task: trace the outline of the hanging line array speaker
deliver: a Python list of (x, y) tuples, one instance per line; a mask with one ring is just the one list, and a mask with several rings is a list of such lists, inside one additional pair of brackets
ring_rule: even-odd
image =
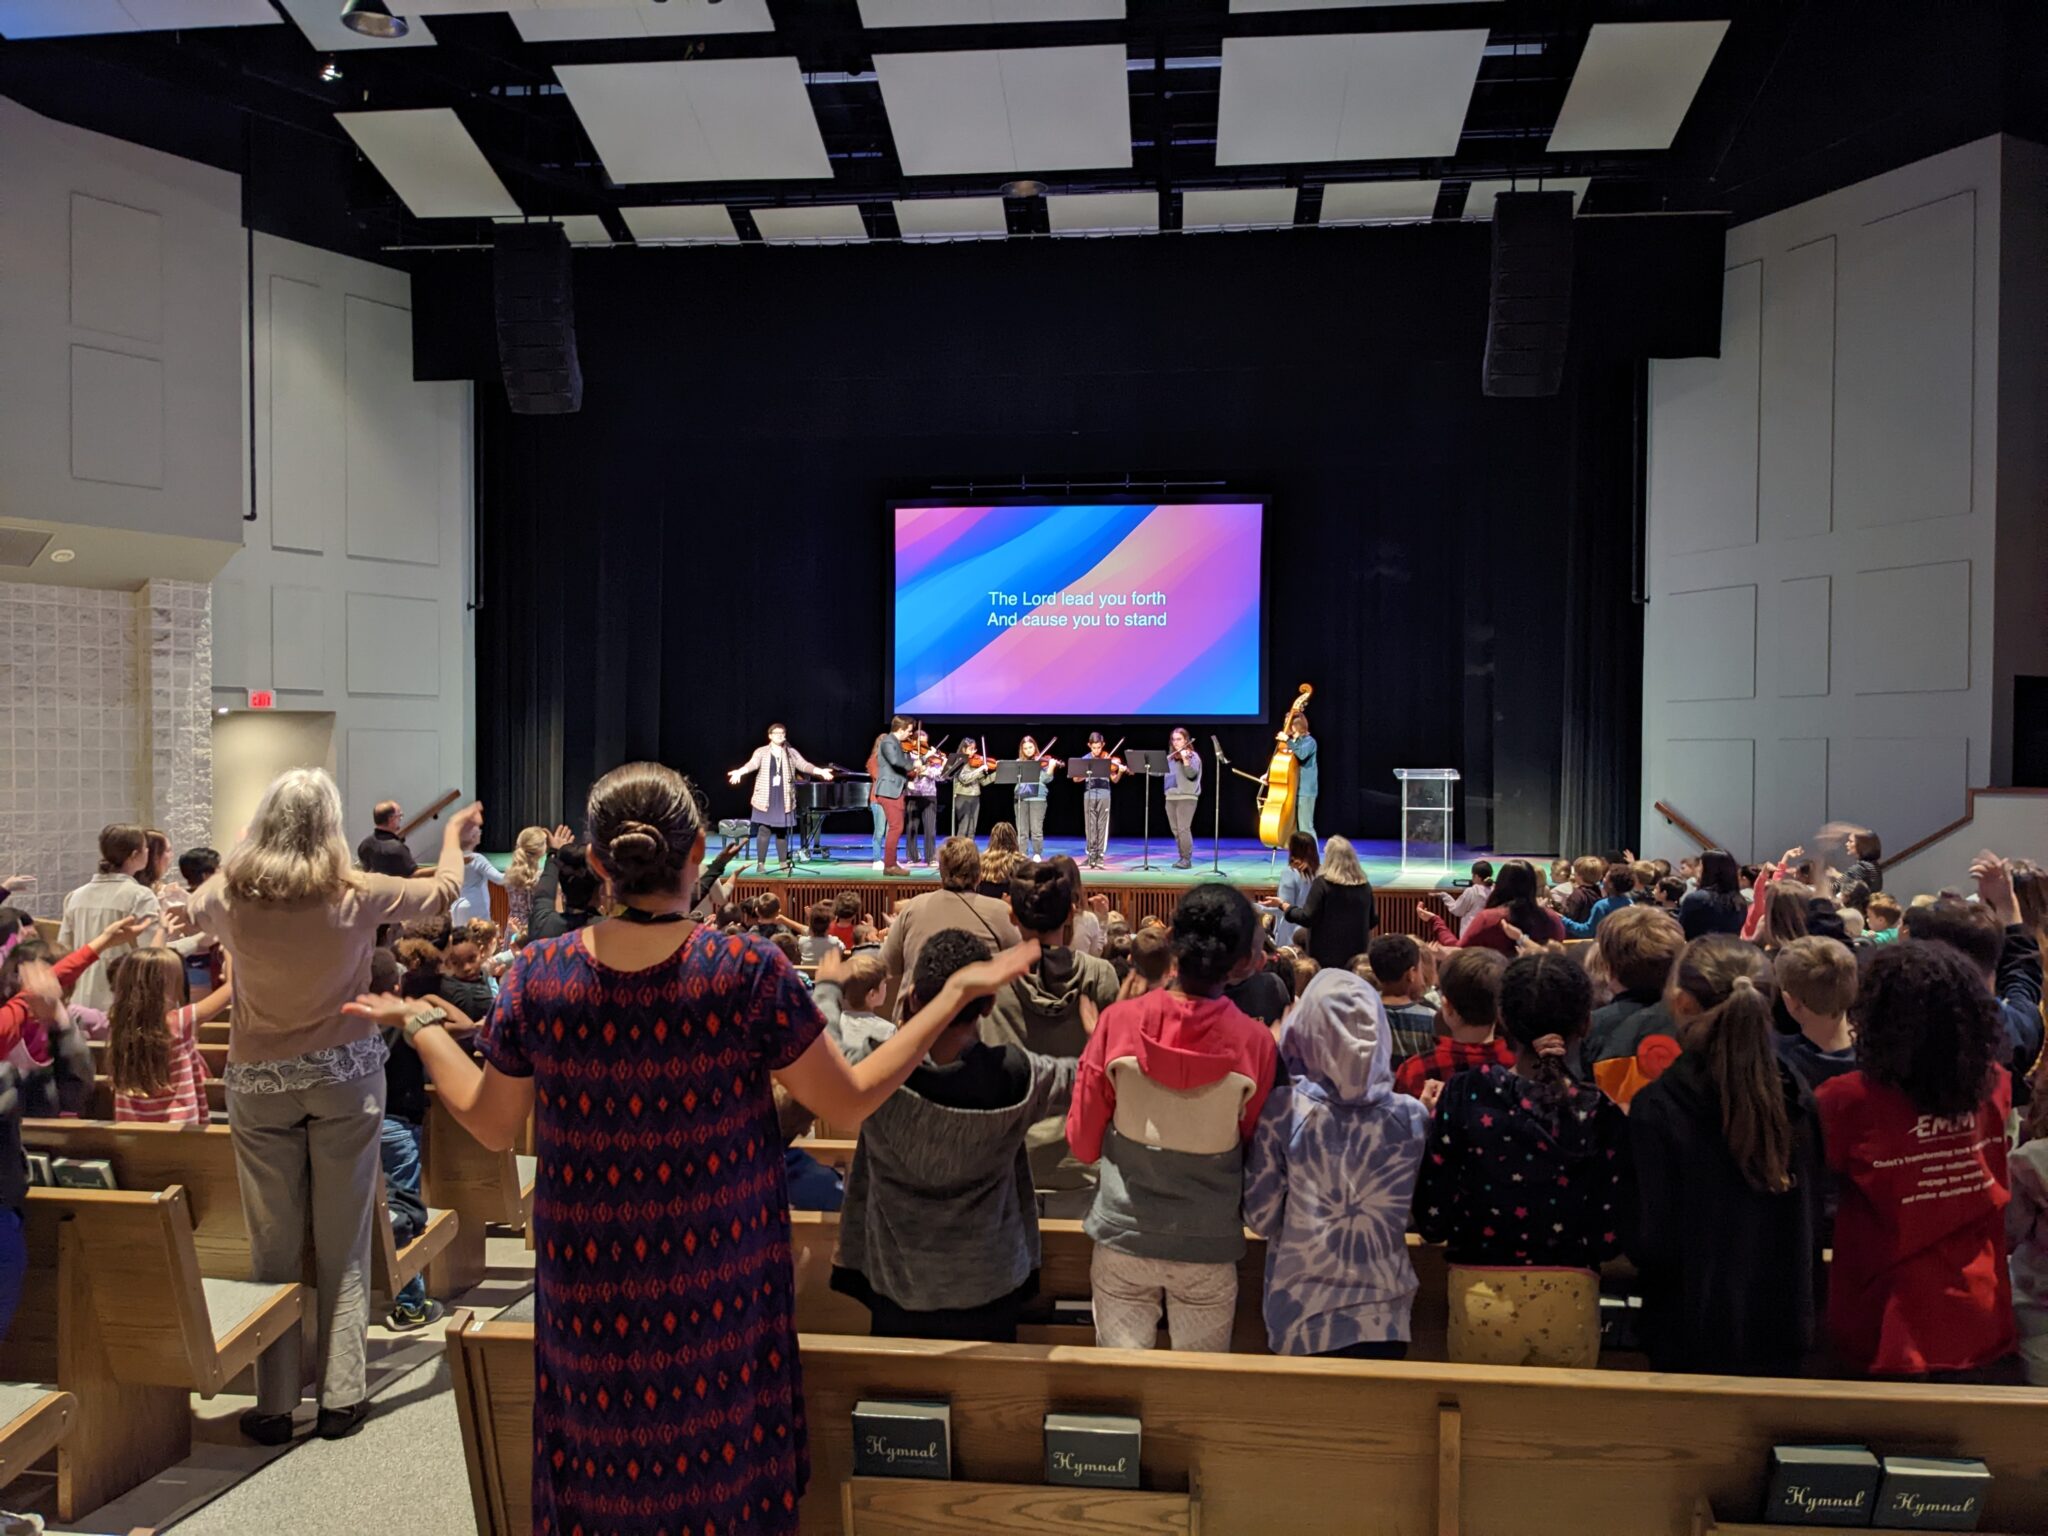
[(1488, 327), (1484, 355), (1483, 394), (1500, 397), (1554, 396), (1559, 390), (1566, 357), (1573, 277), (1573, 194), (1568, 191), (1502, 192), (1494, 202)]
[(518, 414), (567, 414), (580, 410), (584, 385), (577, 355), (569, 243), (560, 223), (538, 222), (498, 225), (493, 240), (494, 312), (501, 370), (511, 412)]

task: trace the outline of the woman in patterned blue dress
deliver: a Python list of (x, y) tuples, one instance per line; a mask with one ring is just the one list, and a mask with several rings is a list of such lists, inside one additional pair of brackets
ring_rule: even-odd
[(624, 916), (527, 947), (506, 977), (483, 1042), (482, 1070), (419, 1004), (366, 996), (353, 1008), (405, 1029), (452, 1113), (489, 1148), (508, 1148), (532, 1111), (537, 1119), (534, 1532), (594, 1536), (728, 1536), (793, 1532), (809, 1469), (798, 1362), (784, 1164), (770, 1090), (771, 1073), (801, 1102), (836, 1123), (857, 1123), (901, 1084), (957, 1011), (1029, 969), (1031, 944), (957, 974), (953, 987), (855, 1068), (822, 1031), (839, 998), (829, 966), (814, 997), (773, 945), (686, 920), (704, 849), (703, 819), (692, 786), (665, 766), (636, 762), (612, 771), (593, 788), (587, 809), (590, 856), (626, 909)]

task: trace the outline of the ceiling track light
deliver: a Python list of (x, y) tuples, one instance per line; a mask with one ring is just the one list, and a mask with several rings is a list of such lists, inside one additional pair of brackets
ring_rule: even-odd
[(332, 56), (325, 60), (317, 75), (318, 79), (326, 83), (332, 83), (339, 82), (343, 77), (343, 73), (337, 62)]
[(362, 35), (387, 40), (400, 38), (406, 35), (410, 25), (404, 17), (393, 15), (384, 0), (345, 0), (340, 18), (343, 25)]

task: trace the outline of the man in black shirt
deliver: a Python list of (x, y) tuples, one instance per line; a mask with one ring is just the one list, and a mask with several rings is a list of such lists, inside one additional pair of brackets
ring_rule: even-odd
[(401, 806), (393, 800), (377, 803), (373, 812), (374, 831), (356, 848), (358, 863), (364, 870), (408, 879), (417, 872), (418, 865), (411, 850), (400, 834), (402, 815)]

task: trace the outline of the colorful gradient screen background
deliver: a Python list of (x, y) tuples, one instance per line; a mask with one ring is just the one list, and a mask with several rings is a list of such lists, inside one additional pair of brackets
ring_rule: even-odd
[(1264, 502), (1245, 500), (1147, 504), (1024, 504), (894, 507), (893, 707), (904, 715), (991, 718), (1090, 716), (1256, 717), (1263, 712), (1262, 533)]

